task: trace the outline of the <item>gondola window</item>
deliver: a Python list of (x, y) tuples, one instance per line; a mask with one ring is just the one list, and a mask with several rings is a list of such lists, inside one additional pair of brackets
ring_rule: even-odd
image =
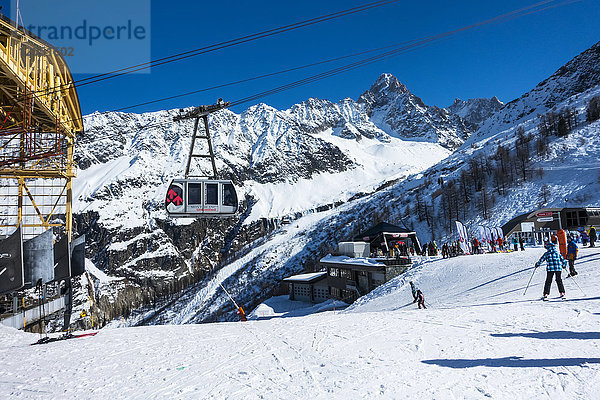
[(229, 184), (224, 184), (223, 187), (223, 205), (228, 206), (236, 206), (237, 204), (237, 200), (235, 192), (233, 185)]
[(202, 204), (202, 184), (200, 183), (188, 183), (188, 204), (191, 204), (198, 205)]
[(209, 205), (218, 205), (218, 184), (206, 184), (206, 204)]

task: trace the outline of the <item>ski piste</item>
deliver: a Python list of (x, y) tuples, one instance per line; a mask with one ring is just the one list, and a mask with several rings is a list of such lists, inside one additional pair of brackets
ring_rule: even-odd
[(46, 344), (59, 341), (71, 339), (72, 339), (95, 336), (98, 332), (97, 331), (95, 332), (91, 332), (77, 335), (69, 334), (62, 335), (58, 337), (46, 337), (42, 338), (36, 342), (31, 344), (32, 345)]

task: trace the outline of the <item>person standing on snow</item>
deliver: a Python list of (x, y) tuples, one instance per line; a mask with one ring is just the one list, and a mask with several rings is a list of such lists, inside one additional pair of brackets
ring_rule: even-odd
[(573, 236), (571, 236), (567, 247), (567, 258), (569, 265), (569, 275), (566, 276), (568, 277), (577, 275), (577, 271), (576, 273), (574, 266), (574, 263), (576, 259), (578, 251), (578, 247)]
[(592, 225), (588, 233), (590, 243), (590, 247), (595, 247), (595, 242), (597, 239), (597, 232), (595, 227), (593, 226)]
[(543, 300), (547, 302), (553, 277), (555, 276), (556, 281), (560, 295), (560, 298), (565, 299), (565, 291), (561, 276), (561, 272), (563, 268), (566, 268), (567, 262), (557, 250), (555, 245), (552, 243), (546, 243), (545, 246), (547, 250), (538, 261), (535, 265), (535, 268), (539, 267), (541, 263), (545, 261), (547, 266), (546, 269), (547, 275), (544, 287)]
[(472, 243), (473, 250), (473, 254), (479, 254), (479, 242), (477, 238), (473, 238)]
[(417, 290), (416, 293), (416, 300), (418, 304), (418, 307), (420, 310), (422, 305), (423, 309), (426, 309), (424, 297), (423, 292), (422, 294), (421, 290)]
[(524, 248), (524, 239), (521, 237), (519, 237), (519, 241), (520, 249), (522, 251), (526, 250)]
[(518, 239), (516, 235), (515, 235), (512, 240), (513, 244), (513, 248), (516, 253), (518, 250)]
[(587, 233), (584, 229), (581, 235), (582, 244), (584, 247), (587, 246), (587, 245), (589, 238)]

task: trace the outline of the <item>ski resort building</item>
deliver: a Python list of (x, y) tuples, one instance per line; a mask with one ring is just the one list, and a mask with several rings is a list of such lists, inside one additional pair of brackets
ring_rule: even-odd
[(289, 295), (289, 299), (314, 303), (319, 303), (329, 299), (329, 290), (327, 278), (327, 271), (310, 273), (291, 276), (282, 280), (283, 282), (288, 284)]
[(387, 223), (381, 223), (376, 226), (356, 236), (353, 242), (345, 242), (339, 243), (337, 252), (328, 255), (320, 260), (322, 267), (326, 269), (329, 288), (329, 294), (331, 298), (351, 303), (380, 285), (405, 272), (412, 264), (411, 255), (422, 251), (416, 233)]
[(531, 243), (536, 242), (541, 242), (550, 235), (562, 229), (569, 231), (579, 231), (588, 230), (592, 225), (600, 226), (600, 207), (582, 207), (580, 208), (545, 208), (517, 216), (505, 224), (502, 228), (504, 234), (507, 238), (515, 235), (524, 238), (524, 240)]

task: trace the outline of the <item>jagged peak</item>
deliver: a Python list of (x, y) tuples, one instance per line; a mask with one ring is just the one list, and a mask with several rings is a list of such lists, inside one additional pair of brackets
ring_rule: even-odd
[(382, 73), (378, 78), (371, 87), (369, 91), (373, 93), (410, 93), (406, 86), (400, 82), (395, 76), (389, 73)]

